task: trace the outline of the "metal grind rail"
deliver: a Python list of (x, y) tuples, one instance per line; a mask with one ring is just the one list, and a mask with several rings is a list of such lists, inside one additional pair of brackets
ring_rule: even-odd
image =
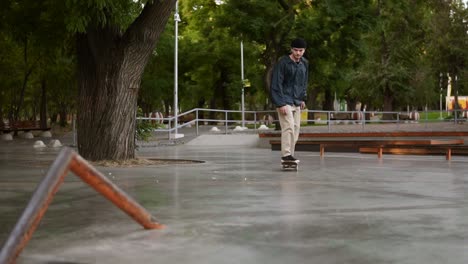
[(108, 179), (74, 151), (69, 148), (63, 148), (49, 169), (45, 177), (39, 184), (29, 202), (3, 246), (0, 252), (0, 264), (6, 264), (15, 263), (16, 259), (31, 238), (35, 230), (39, 224), (54, 196), (63, 182), (66, 175), (71, 171), (99, 193), (108, 199), (146, 229), (162, 229), (164, 226), (155, 221), (153, 216), (117, 186)]

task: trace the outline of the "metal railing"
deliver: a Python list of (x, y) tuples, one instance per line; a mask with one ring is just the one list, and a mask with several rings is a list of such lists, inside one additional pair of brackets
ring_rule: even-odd
[[(332, 111), (304, 110), (308, 113), (301, 121), (303, 125), (327, 126), (329, 133), (335, 125), (350, 124), (360, 125), (361, 131), (365, 131), (367, 126), (375, 124), (395, 124), (397, 130), (401, 124), (413, 123), (424, 124), (426, 128), (432, 123), (453, 123), (457, 124), (466, 120), (467, 110), (441, 111), (393, 111), (389, 112), (373, 111)], [(136, 122), (145, 121), (154, 122), (164, 124), (164, 128), (155, 128), (154, 132), (167, 132), (170, 139), (172, 133), (174, 133), (176, 125), (178, 129), (195, 125), (196, 131), (196, 136), (200, 134), (200, 125), (208, 124), (221, 125), (224, 127), (224, 133), (229, 133), (229, 127), (233, 125), (240, 125), (244, 123), (256, 130), (262, 125), (266, 124), (270, 126), (277, 121), (275, 110), (263, 111), (243, 111), (247, 117), (245, 120), (241, 120), (242, 111), (238, 110), (226, 110), (212, 109), (197, 108), (181, 113), (177, 116), (178, 124), (174, 123), (175, 117), (156, 118), (148, 117), (138, 117)], [(205, 116), (217, 116), (214, 118), (205, 118)]]

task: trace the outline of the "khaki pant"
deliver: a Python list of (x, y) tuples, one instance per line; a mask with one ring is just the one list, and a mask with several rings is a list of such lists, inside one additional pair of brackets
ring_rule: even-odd
[(282, 157), (290, 155), (294, 155), (295, 146), (297, 141), (299, 137), (300, 126), (301, 116), (301, 110), (299, 106), (291, 106), (287, 105), (288, 109), (287, 114), (285, 115), (281, 113), (277, 110), (280, 124), (281, 128), (281, 147)]

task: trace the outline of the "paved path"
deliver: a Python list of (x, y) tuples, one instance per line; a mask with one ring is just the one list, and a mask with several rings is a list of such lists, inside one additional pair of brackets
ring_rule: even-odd
[[(330, 153), (322, 160), (317, 153), (301, 152), (296, 154), (301, 160), (299, 172), (284, 172), (280, 170), (278, 153), (265, 149), (238, 147), (177, 145), (177, 146), (140, 149), (138, 155), (148, 157), (204, 160), (203, 164), (168, 165), (156, 167), (133, 167), (129, 168), (99, 167), (100, 171), (143, 205), (167, 228), (163, 230), (147, 231), (71, 174), (67, 177), (30, 242), (20, 256), (17, 263), (201, 263), (279, 263), (340, 263), (370, 264), (383, 263), (468, 264), (468, 157), (455, 156), (450, 163), (441, 156), (405, 156), (387, 155), (380, 161), (374, 155)], [(0, 244), (4, 241), (58, 151), (54, 149), (35, 150), (31, 148), (31, 141), (20, 140), (0, 144)]]

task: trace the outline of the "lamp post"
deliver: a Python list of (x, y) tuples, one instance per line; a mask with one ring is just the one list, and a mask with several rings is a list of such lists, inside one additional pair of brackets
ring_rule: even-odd
[(175, 139), (180, 138), (184, 136), (183, 134), (178, 134), (178, 24), (181, 20), (179, 14), (178, 5), (178, 1), (176, 1), (175, 12), (174, 16), (175, 28), (175, 40), (174, 47), (175, 45), (174, 60), (174, 107), (173, 105), (174, 119), (175, 132), (172, 138)]
[(242, 122), (242, 128), (245, 128), (245, 115), (244, 96), (244, 66), (243, 47), (243, 42), (242, 40), (240, 44), (241, 54), (241, 77), (242, 85), (241, 100), (241, 104)]
[(443, 75), (441, 72), (439, 75), (439, 80), (440, 96), (440, 115), (439, 119), (443, 120), (441, 119), (443, 119), (442, 116), (442, 79)]

